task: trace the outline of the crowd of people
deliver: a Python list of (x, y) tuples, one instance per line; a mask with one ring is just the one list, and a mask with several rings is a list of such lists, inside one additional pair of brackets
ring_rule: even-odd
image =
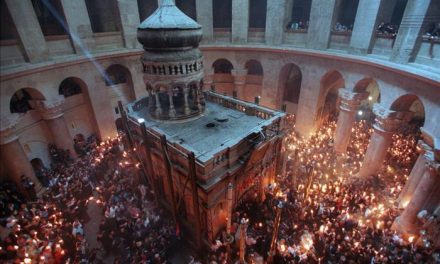
[[(45, 179), (44, 183), (48, 189), (42, 196), (37, 198), (32, 187), (26, 189), (24, 196), (17, 193), (15, 186), (11, 183), (2, 183), (7, 194), (0, 199), (3, 213), (1, 217), (2, 233), (2, 240), (0, 244), (0, 260), (5, 263), (64, 263), (70, 260), (77, 263), (92, 260), (93, 256), (87, 245), (83, 230), (83, 222), (87, 220), (86, 205), (87, 198), (92, 194), (88, 177), (93, 173), (93, 167), (87, 156), (72, 164), (67, 164), (68, 160), (62, 160), (58, 156), (56, 162), (52, 164), (52, 169), (42, 171), (41, 178)], [(51, 146), (51, 154), (59, 151)]]
[[(399, 212), (396, 206), (396, 200), (408, 177), (411, 169), (418, 155), (415, 148), (418, 137), (417, 126), (409, 125), (394, 135), (385, 166), (381, 173), (365, 180), (354, 177), (360, 168), (373, 129), (365, 120), (356, 123), (347, 153), (342, 160), (333, 153), (333, 136), (336, 126), (336, 122), (329, 122), (309, 139), (305, 139), (292, 132), (287, 139), (287, 152), (289, 156), (286, 173), (277, 177), (276, 181), (266, 189), (266, 199), (262, 205), (257, 199), (241, 201), (233, 216), (233, 230), (239, 230), (241, 219), (247, 219), (246, 257), (250, 264), (262, 259), (267, 260), (272, 253), (273, 263), (440, 263), (440, 249), (435, 249), (427, 238), (422, 235), (418, 238), (412, 237), (406, 238), (391, 230), (391, 225)], [(224, 263), (227, 255), (233, 260), (238, 258), (238, 249), (228, 249), (224, 240), (220, 236), (213, 246), (215, 250), (208, 258), (209, 263)], [(275, 217), (278, 203), (283, 203), (275, 252), (270, 251), (270, 246), (276, 223)], [(258, 196), (256, 189), (254, 197)]]
[[(438, 263), (440, 259), (440, 249), (433, 248), (431, 241), (423, 234), (419, 237), (403, 237), (390, 228), (399, 211), (396, 205), (396, 200), (406, 181), (413, 165), (418, 156), (416, 149), (419, 133), (416, 125), (409, 125), (395, 133), (383, 170), (377, 175), (366, 180), (354, 177), (360, 168), (372, 131), (371, 125), (365, 121), (356, 122), (346, 154), (338, 157), (333, 151), (333, 137), (337, 122), (330, 121), (308, 139), (301, 137), (292, 130), (285, 139), (284, 150), (287, 156), (284, 173), (278, 176), (266, 189), (264, 202), (257, 198), (260, 193), (255, 189), (250, 189), (256, 194), (244, 196), (252, 198), (241, 200), (232, 216), (232, 232), (238, 241), (242, 224), (247, 229), (245, 254), (249, 262), (272, 258), (274, 263)], [(51, 145), (52, 169), (41, 171), (40, 179), (48, 190), (38, 199), (31, 184), (23, 197), (12, 183), (1, 183), (0, 188), (0, 219), (2, 240), (0, 244), (0, 261), (7, 263), (100, 263), (111, 259), (115, 263), (166, 263), (171, 247), (179, 238), (171, 218), (155, 201), (155, 195), (148, 186), (141, 164), (131, 150), (124, 150), (120, 137), (101, 142), (92, 137), (85, 141), (75, 142), (79, 158), (73, 161), (62, 151)], [(227, 237), (224, 233), (213, 243), (212, 252), (204, 254), (201, 263), (232, 263), (238, 258), (239, 246), (225, 242)], [(88, 208), (93, 202), (96, 207), (94, 216), (101, 219), (95, 242), (88, 241), (85, 228), (91, 217)], [(274, 229), (279, 226), (275, 247), (270, 251)], [(289, 116), (290, 127), (294, 128), (294, 116)], [(281, 214), (279, 223), (275, 218), (279, 210)], [(193, 258), (190, 263), (198, 263)]]
[(385, 36), (395, 37), (397, 34), (399, 26), (398, 25), (394, 25), (390, 23), (386, 23), (382, 21), (377, 26), (376, 32)]
[[(39, 198), (30, 193), (20, 194), (13, 183), (3, 181), (0, 187), (0, 226), (1, 235), (0, 248), (0, 263), (100, 263), (108, 257), (114, 258), (114, 263), (163, 263), (168, 249), (175, 238), (173, 225), (164, 214), (152, 201), (153, 195), (146, 186), (138, 162), (128, 153), (124, 151), (119, 137), (99, 143), (95, 138), (91, 138), (83, 146), (82, 155), (74, 161), (67, 157), (62, 158), (57, 154), (50, 170), (43, 170), (41, 177), (45, 179), (46, 192)], [(88, 209), (89, 203), (94, 203), (102, 210), (103, 218), (97, 238), (98, 244), (94, 246), (86, 238), (85, 225), (90, 219)], [(56, 149), (52, 149), (51, 153), (61, 153)]]
[(339, 22), (336, 22), (333, 28), (333, 31), (338, 32), (349, 32), (353, 30), (353, 24), (349, 25), (346, 25)]
[(433, 22), (428, 25), (425, 32), (424, 33), (424, 37), (425, 37), (431, 40), (439, 40), (440, 38), (440, 21), (435, 21), (437, 22)]
[(309, 26), (309, 22), (308, 20), (306, 21), (295, 21), (289, 22), (287, 26), (286, 27), (287, 29), (296, 30), (307, 30)]

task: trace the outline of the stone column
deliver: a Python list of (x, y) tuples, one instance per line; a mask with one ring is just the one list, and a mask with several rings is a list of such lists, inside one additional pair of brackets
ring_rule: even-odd
[(203, 35), (203, 40), (210, 42), (213, 38), (213, 5), (212, 0), (196, 0), (197, 22), (202, 25)]
[(440, 190), (436, 189), (436, 186), (438, 186), (440, 179), (440, 165), (439, 161), (435, 160), (434, 156), (432, 152), (426, 152), (424, 155), (426, 161), (425, 164), (426, 168), (412, 197), (411, 200), (403, 212), (395, 221), (392, 227), (393, 229), (405, 234), (416, 234), (419, 228), (422, 223), (418, 220), (417, 215), (420, 211), (424, 209), (423, 206), (428, 198), (433, 194), (437, 193), (437, 195), (440, 195)]
[(71, 0), (60, 0), (62, 5), (68, 29), (70, 36), (72, 40), (75, 53), (80, 54), (84, 54), (90, 51), (95, 46), (91, 24), (86, 5), (84, 0), (73, 1)]
[(365, 178), (374, 174), (380, 171), (387, 154), (387, 151), (392, 142), (392, 135), (402, 123), (409, 120), (410, 116), (410, 112), (398, 112), (386, 109), (382, 106), (376, 103), (373, 107), (373, 111), (376, 115), (375, 123), (373, 126), (374, 130), (369, 143), (362, 166), (358, 175), (362, 178)]
[(201, 93), (201, 89), (198, 88), (199, 84), (197, 84), (194, 92), (195, 94), (195, 107), (196, 107), (200, 110), (198, 111), (202, 111), (202, 106), (203, 94)]
[(2, 116), (1, 118), (0, 137), (0, 157), (11, 180), (16, 183), (21, 192), (26, 192), (21, 182), (21, 176), (24, 175), (30, 179), (34, 184), (36, 193), (40, 193), (43, 189), (42, 185), (36, 177), (32, 166), (19, 141), (19, 138), (16, 132), (15, 128), (20, 120), (20, 114), (11, 114), (6, 117)]
[(333, 19), (338, 0), (313, 0), (312, 3), (309, 24), (307, 42), (307, 48), (318, 49), (327, 49), (329, 45), (330, 36), (333, 23)]
[(142, 47), (137, 40), (137, 27), (139, 24), (140, 19), (139, 17), (138, 6), (137, 1), (127, 0), (117, 0), (117, 4), (119, 9), (119, 14), (121, 22), (121, 26), (122, 34), (124, 41), (124, 47), (133, 49)]
[(246, 84), (247, 70), (245, 69), (233, 69), (232, 72), (231, 72), (234, 77), (234, 92), (235, 90), (237, 94), (237, 98), (243, 100), (244, 98), (244, 89)]
[(175, 117), (176, 113), (173, 101), (173, 96), (172, 91), (170, 91), (168, 92), (169, 100), (169, 114), (168, 112), (169, 117)]
[(267, 12), (266, 19), (265, 38), (266, 44), (281, 44), (283, 39), (284, 27), (285, 27), (284, 22), (285, 11), (286, 5), (286, 0), (267, 0)]
[(188, 115), (190, 113), (190, 109), (188, 99), (189, 88), (190, 87), (186, 86), (184, 88), (184, 109), (185, 115)]
[(249, 16), (249, 0), (233, 0), (232, 3), (232, 43), (246, 43), (248, 38)]
[(373, 47), (373, 41), (375, 37), (377, 21), (380, 8), (381, 4), (385, 1), (377, 0), (360, 0), (358, 6), (356, 17), (352, 33), (350, 40), (350, 45), (349, 49), (350, 53), (355, 54), (365, 54), (370, 53)]
[(155, 95), (156, 107), (156, 115), (160, 115), (162, 114), (162, 110), (161, 105), (159, 98), (159, 91), (156, 91), (154, 95)]
[(403, 189), (399, 195), (398, 201), (399, 203), (399, 208), (405, 208), (410, 201), (412, 196), (420, 181), (420, 179), (424, 173), (426, 169), (425, 163), (426, 163), (424, 155), (426, 152), (432, 150), (429, 145), (428, 145), (423, 141), (419, 139), (418, 146), (418, 150), (421, 152), (417, 160), (412, 169), (408, 179)]
[(26, 1), (6, 0), (6, 4), (16, 28), (22, 45), (27, 58), (31, 63), (39, 62), (47, 59), (48, 51), (46, 44), (45, 38), (43, 34), (41, 29), (31, 1)]
[(368, 93), (356, 93), (344, 88), (339, 89), (340, 105), (340, 109), (336, 129), (335, 134), (334, 145), (334, 149), (336, 153), (341, 154), (345, 153), (349, 144), (353, 126), (355, 122), (356, 116), (356, 112), (362, 100), (368, 96)]
[(414, 61), (416, 55), (417, 46), (421, 43), (422, 39), (422, 32), (424, 23), (426, 16), (431, 0), (418, 0), (416, 1), (408, 1), (404, 13), (394, 45), (390, 59), (391, 61), (401, 63), (406, 63)]
[(65, 121), (62, 106), (64, 102), (64, 98), (58, 98), (58, 99), (50, 101), (45, 100), (36, 102), (36, 107), (40, 112), (43, 118), (46, 122), (52, 134), (52, 138), (55, 145), (60, 149), (69, 150), (70, 156), (74, 158), (77, 156), (73, 145), (73, 140), (68, 129), (68, 127)]

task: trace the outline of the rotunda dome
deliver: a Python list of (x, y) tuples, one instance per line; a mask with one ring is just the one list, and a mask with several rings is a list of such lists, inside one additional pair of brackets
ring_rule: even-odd
[(138, 40), (143, 46), (144, 50), (167, 49), (182, 49), (186, 47), (198, 47), (202, 37), (202, 26), (179, 10), (172, 0), (163, 0), (159, 8), (139, 25), (137, 34)]

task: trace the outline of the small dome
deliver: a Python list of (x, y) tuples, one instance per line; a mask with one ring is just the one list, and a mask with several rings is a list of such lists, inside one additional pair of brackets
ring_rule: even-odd
[(173, 0), (162, 0), (162, 3), (158, 9), (150, 16), (141, 23), (138, 29), (201, 29), (201, 25), (183, 13), (173, 2)]
[(139, 25), (138, 30), (138, 40), (143, 46), (145, 50), (150, 50), (191, 47), (197, 47), (202, 37), (202, 26), (179, 10), (172, 0), (162, 0), (160, 7), (150, 16)]

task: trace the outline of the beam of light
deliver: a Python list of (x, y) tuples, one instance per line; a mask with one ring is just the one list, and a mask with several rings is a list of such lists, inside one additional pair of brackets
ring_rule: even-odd
[(76, 46), (80, 48), (83, 53), (92, 63), (100, 74), (104, 79), (105, 81), (111, 85), (114, 85), (113, 82), (106, 73), (102, 65), (97, 62), (94, 57), (82, 41), (77, 35), (76, 33), (71, 31), (68, 26), (66, 22), (60, 14), (54, 7), (50, 2), (49, 0), (42, 0), (42, 3), (46, 6), (49, 11), (60, 24), (64, 29), (67, 33), (68, 32), (72, 40)]

